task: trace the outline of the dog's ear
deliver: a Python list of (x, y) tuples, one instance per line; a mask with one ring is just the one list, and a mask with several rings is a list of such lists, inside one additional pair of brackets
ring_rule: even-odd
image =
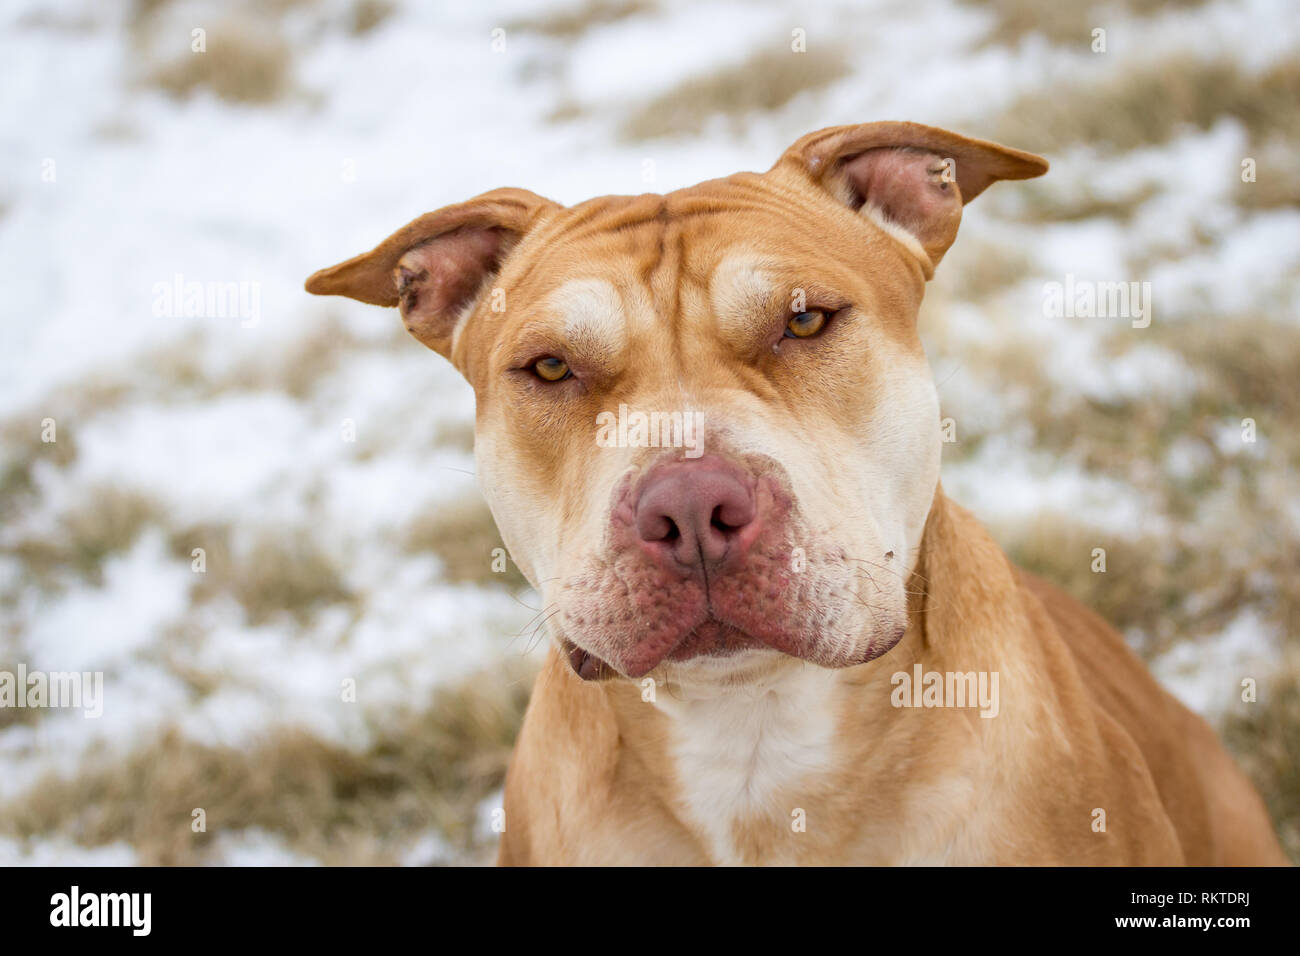
[(841, 202), (872, 217), (892, 232), (899, 229), (919, 243), (926, 279), (955, 239), (963, 206), (996, 180), (1033, 178), (1047, 172), (1048, 161), (1036, 155), (924, 125), (905, 122), (878, 122), (824, 129), (802, 137), (789, 148), (773, 168), (805, 177)]
[(371, 251), (315, 273), (305, 281), (306, 291), (321, 295), (341, 295), (379, 306), (399, 306), (406, 328), (422, 343), (448, 357), (455, 327), (482, 294), (512, 249), (546, 214), (560, 206), (526, 190), (508, 188), (491, 191), (473, 199), (426, 214), (407, 224)]

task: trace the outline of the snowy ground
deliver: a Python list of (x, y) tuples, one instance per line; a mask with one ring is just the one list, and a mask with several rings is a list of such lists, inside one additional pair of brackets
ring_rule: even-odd
[[(486, 568), (495, 536), (474, 486), (469, 388), (440, 360), (401, 335), (395, 315), (302, 293), (305, 275), (369, 247), (414, 215), (501, 185), (520, 185), (567, 203), (603, 193), (662, 191), (769, 163), (800, 133), (834, 123), (911, 118), (1049, 154), (1054, 170), (1041, 184), (996, 188), (972, 206), (923, 316), (945, 410), (959, 425), (943, 474), (946, 490), (985, 519), (1016, 556), (1100, 605), (1189, 704), (1249, 736), (1255, 720), (1238, 699), (1243, 676), (1271, 688), (1295, 661), (1300, 541), (1294, 363), (1300, 356), (1300, 188), (1294, 171), (1300, 22), (1285, 0), (1110, 4), (1094, 14), (1021, 23), (1026, 2), (743, 3), (739, 2), (435, 3), (330, 0), (229, 3), (12, 0), (0, 15), (0, 269), (0, 667), (105, 672), (103, 717), (57, 710), (0, 719), (0, 862), (445, 862), (483, 859), (500, 769), (536, 645), (528, 586)], [(1044, 285), (1066, 278), (1152, 283), (1155, 321), (1050, 318), (1043, 309)], [(164, 292), (176, 282), (244, 284), (236, 314), (188, 317)], [(1116, 556), (1103, 582), (1087, 570), (1095, 546)], [(1296, 726), (1272, 719), (1277, 748), (1294, 754)], [(191, 840), (191, 809), (206, 808), (210, 832)], [(1258, 158), (1258, 183), (1241, 183), (1242, 158)], [(789, 51), (795, 29), (806, 31), (808, 61)], [(427, 749), (409, 745), (411, 727), (432, 728)], [(409, 773), (422, 802), (394, 796)], [(1244, 417), (1258, 421), (1258, 442), (1240, 441)], [(1107, 52), (1091, 50), (1093, 27), (1107, 29)], [(205, 29), (206, 53), (191, 52), (194, 29)], [(223, 779), (249, 788), (232, 801)]]

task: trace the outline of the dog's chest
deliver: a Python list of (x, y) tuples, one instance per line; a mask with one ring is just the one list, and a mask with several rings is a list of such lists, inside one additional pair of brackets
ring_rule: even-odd
[(746, 863), (746, 848), (758, 843), (776, 845), (801, 826), (799, 793), (831, 768), (836, 722), (826, 673), (811, 667), (768, 689), (696, 700), (660, 699), (659, 707), (672, 718), (673, 729), (669, 750), (679, 784), (681, 808), (688, 824), (703, 837), (713, 858), (722, 865)]

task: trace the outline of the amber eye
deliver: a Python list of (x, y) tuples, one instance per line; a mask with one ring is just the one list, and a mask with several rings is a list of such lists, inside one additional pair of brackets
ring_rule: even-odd
[(816, 335), (822, 331), (827, 321), (827, 313), (820, 310), (797, 313), (788, 322), (783, 337), (796, 338), (808, 338)]
[(537, 360), (533, 365), (532, 369), (538, 377), (548, 382), (558, 382), (570, 377), (571, 373), (566, 362), (561, 359), (551, 356)]

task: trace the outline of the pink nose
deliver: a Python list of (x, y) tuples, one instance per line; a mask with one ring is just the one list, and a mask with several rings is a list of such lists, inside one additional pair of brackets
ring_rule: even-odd
[(713, 457), (659, 466), (640, 491), (635, 513), (637, 532), (647, 546), (689, 567), (715, 567), (743, 552), (753, 537), (757, 509), (751, 485), (740, 470), (721, 459)]

